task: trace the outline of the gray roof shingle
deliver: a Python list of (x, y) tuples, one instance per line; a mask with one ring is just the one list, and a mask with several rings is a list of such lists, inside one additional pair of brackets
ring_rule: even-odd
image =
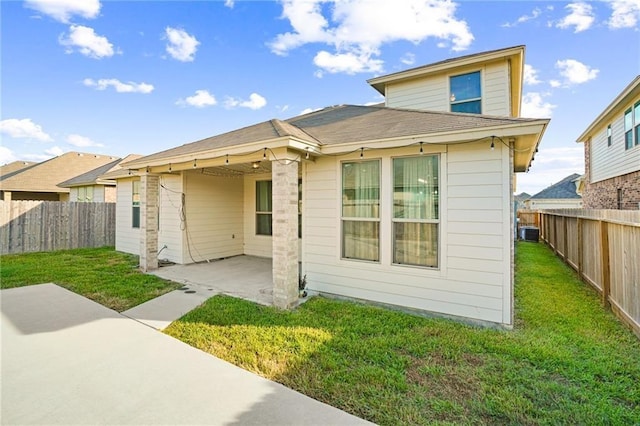
[(531, 199), (571, 199), (582, 198), (576, 191), (576, 186), (574, 181), (582, 175), (575, 173), (566, 177), (560, 181), (550, 186), (531, 197)]

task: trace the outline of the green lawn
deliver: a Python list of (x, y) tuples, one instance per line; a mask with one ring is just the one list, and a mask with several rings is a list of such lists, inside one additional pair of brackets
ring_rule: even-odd
[(542, 244), (520, 243), (517, 249), (516, 302), (516, 325), (514, 331), (482, 329), (443, 319), (430, 319), (348, 302), (314, 298), (293, 312), (284, 312), (229, 297), (217, 296), (170, 326), (165, 332), (194, 346), (329, 404), (380, 424), (610, 424), (615, 425), (638, 424), (640, 420), (640, 341), (599, 305), (598, 296)]
[(120, 312), (177, 288), (178, 284), (150, 275), (143, 274), (137, 269), (138, 257), (114, 251), (112, 247), (69, 250), (0, 256), (0, 288), (5, 289), (15, 287), (52, 282), (91, 299), (103, 305)]

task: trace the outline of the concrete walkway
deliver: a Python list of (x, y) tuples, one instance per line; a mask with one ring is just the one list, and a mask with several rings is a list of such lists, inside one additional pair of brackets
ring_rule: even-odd
[(2, 312), (1, 329), (2, 336), (1, 363), (2, 390), (0, 411), (2, 424), (104, 424), (301, 425), (345, 425), (368, 424), (360, 419), (218, 359), (83, 297), (52, 284), (45, 284), (0, 291)]

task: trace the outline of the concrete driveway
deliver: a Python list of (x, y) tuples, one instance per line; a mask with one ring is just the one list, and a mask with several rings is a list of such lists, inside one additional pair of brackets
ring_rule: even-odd
[(187, 345), (154, 329), (53, 284), (45, 284), (0, 291), (2, 312), (1, 329), (1, 424), (165, 424), (241, 425), (248, 424), (273, 425), (345, 425), (368, 424), (365, 421), (241, 369)]

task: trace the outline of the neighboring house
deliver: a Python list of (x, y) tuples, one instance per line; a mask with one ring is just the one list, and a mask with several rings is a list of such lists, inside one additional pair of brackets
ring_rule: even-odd
[(305, 275), (308, 290), (510, 327), (513, 323), (513, 297), (514, 173), (527, 171), (549, 120), (519, 118), (525, 49), (519, 46), (452, 59), (368, 80), (386, 98), (383, 106), (338, 105), (285, 120), (267, 121), (123, 163), (128, 172), (117, 179), (116, 249), (140, 255), (141, 270), (157, 268), (157, 252), (162, 248), (163, 258), (182, 264), (245, 254), (272, 258), (274, 305), (286, 308), (298, 301), (298, 279)]
[(528, 209), (536, 210), (551, 209), (582, 208), (583, 204), (582, 197), (577, 193), (580, 182), (581, 175), (577, 174), (573, 174), (566, 177), (560, 181), (548, 187), (536, 194), (530, 197), (525, 203)]
[(604, 110), (588, 127), (576, 141), (584, 144), (585, 156), (585, 172), (583, 196), (585, 209), (619, 209), (636, 210), (640, 209), (640, 76), (637, 76)]
[(129, 161), (140, 156), (131, 155), (122, 159), (118, 159), (92, 170), (58, 184), (58, 186), (70, 189), (70, 194), (69, 201), (76, 202), (116, 202), (116, 181), (107, 177), (109, 173), (121, 170), (120, 163), (125, 161)]
[(15, 172), (0, 177), (0, 194), (3, 200), (34, 200), (57, 201), (69, 201), (70, 188), (62, 188), (57, 185), (62, 182), (106, 164), (113, 162), (117, 158), (104, 155), (74, 152), (70, 152), (24, 168)]
[(531, 195), (525, 192), (520, 193), (514, 196), (514, 200), (516, 203), (516, 209), (523, 209), (527, 208), (525, 203), (531, 196)]
[(4, 179), (17, 173), (20, 171), (37, 164), (36, 162), (22, 161), (15, 161), (4, 165), (0, 167), (0, 179)]

